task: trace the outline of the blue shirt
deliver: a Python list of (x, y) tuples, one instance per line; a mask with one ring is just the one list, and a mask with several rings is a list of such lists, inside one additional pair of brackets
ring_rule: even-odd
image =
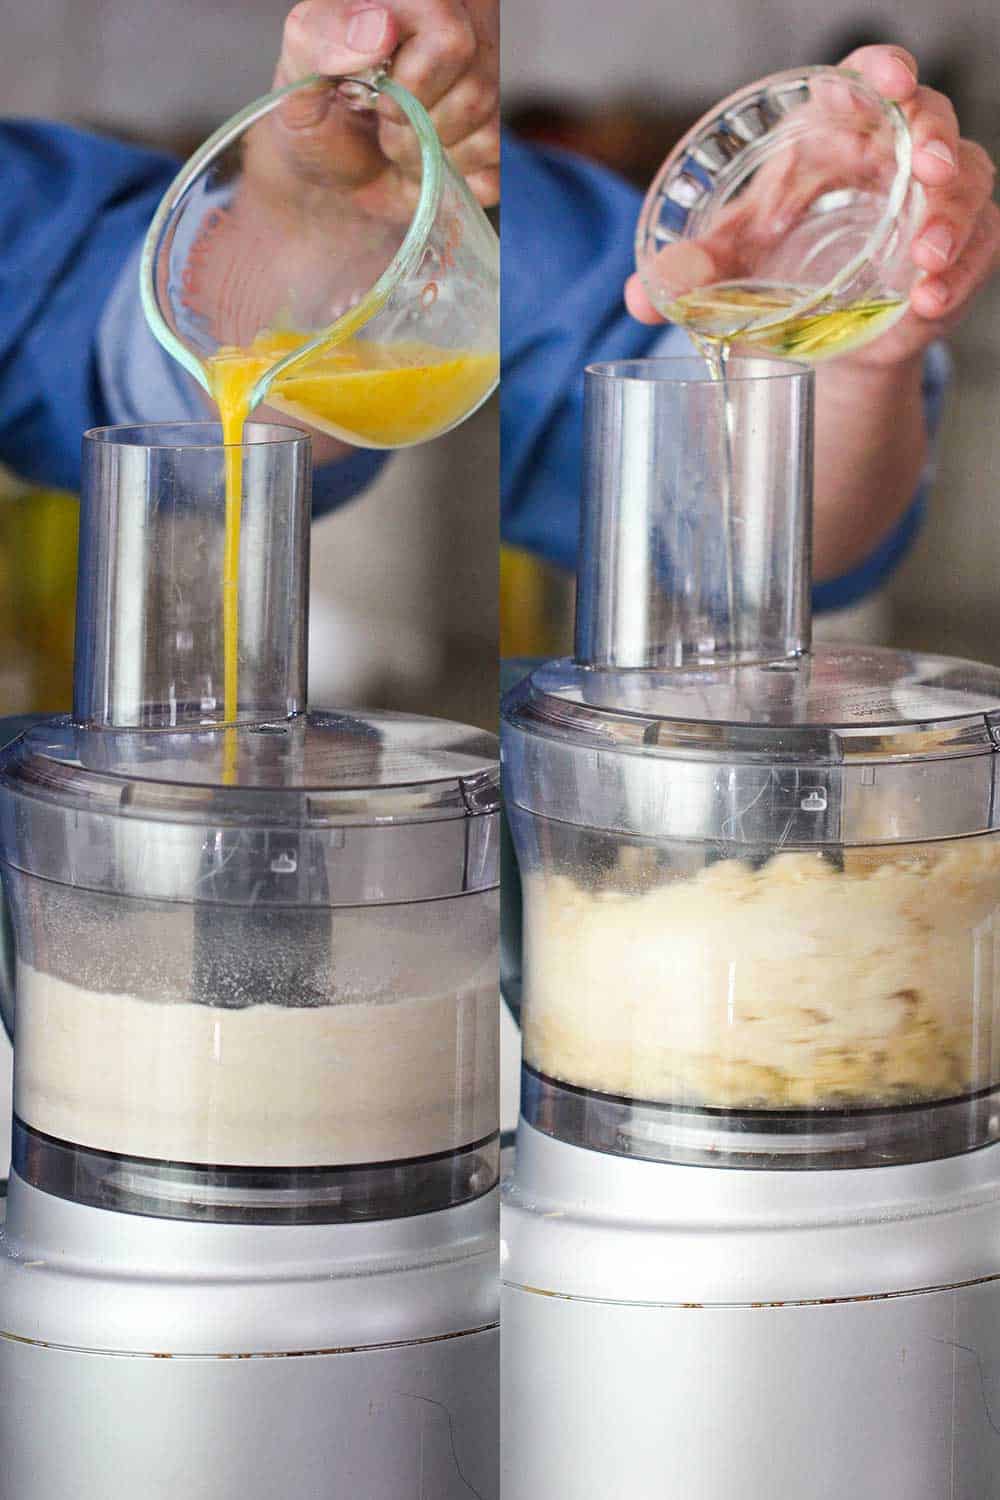
[[(79, 485), (80, 435), (89, 427), (111, 423), (203, 418), (203, 395), (152, 337), (142, 314), (138, 292), (138, 261), (144, 232), (177, 167), (173, 160), (57, 124), (24, 121), (0, 123), (0, 445), (0, 460), (27, 478), (73, 489)], [(574, 567), (578, 532), (583, 366), (594, 361), (688, 350), (680, 330), (647, 328), (627, 316), (621, 287), (633, 267), (632, 239), (640, 201), (638, 193), (613, 174), (566, 154), (539, 152), (509, 137), (504, 142), (502, 240), (501, 530), (504, 537), (566, 567)], [(815, 589), (817, 608), (843, 607), (877, 587), (895, 567), (918, 531), (930, 482), (927, 474), (906, 517), (859, 570)], [(318, 515), (349, 499), (375, 477), (386, 455), (361, 449), (314, 475), (314, 510)], [(926, 362), (925, 401), (929, 431), (935, 432), (947, 373), (946, 355), (935, 349)]]

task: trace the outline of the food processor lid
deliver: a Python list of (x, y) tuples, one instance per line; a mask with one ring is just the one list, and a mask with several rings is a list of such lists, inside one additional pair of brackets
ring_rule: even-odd
[(537, 670), (504, 700), (503, 755), (508, 806), (571, 825), (627, 836), (708, 843), (736, 857), (757, 857), (762, 849), (919, 843), (1000, 829), (1000, 670), (923, 654), (846, 647), (751, 665), (674, 670), (585, 668), (571, 661), (553, 662)]
[(498, 749), (493, 734), (444, 720), (380, 711), (351, 713), (317, 712), (221, 729), (216, 725), (170, 729), (91, 729), (61, 718), (39, 724), (9, 746), (0, 759), (0, 785), (12, 792), (111, 817), (221, 826), (292, 827), (303, 830), (353, 825), (379, 826), (461, 819), (495, 813), (499, 807)]
[(509, 726), (586, 750), (693, 760), (823, 765), (933, 759), (991, 753), (1000, 743), (1000, 668), (927, 654), (865, 647), (822, 647), (798, 657), (736, 666), (692, 666), (673, 670), (588, 668), (566, 658), (535, 669), (504, 701), (504, 719)]

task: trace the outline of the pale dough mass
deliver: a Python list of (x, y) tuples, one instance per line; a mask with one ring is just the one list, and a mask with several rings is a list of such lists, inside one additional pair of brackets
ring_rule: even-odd
[(695, 876), (636, 888), (587, 889), (567, 875), (529, 875), (524, 883), (525, 1058), (550, 1077), (602, 1092), (653, 1101), (723, 1107), (828, 1107), (951, 1098), (1000, 1081), (1000, 945), (1000, 839), (976, 838), (894, 850), (847, 851), (844, 870), (812, 853), (780, 853), (758, 870), (731, 858), (708, 865)]

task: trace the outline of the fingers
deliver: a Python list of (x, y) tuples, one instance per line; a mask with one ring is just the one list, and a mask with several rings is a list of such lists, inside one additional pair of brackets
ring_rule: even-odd
[(500, 169), (500, 134), (498, 126), (490, 124), (463, 141), (449, 152), (452, 162), (461, 175), (467, 178), (484, 170)]
[(638, 275), (633, 273), (625, 284), (625, 302), (628, 312), (638, 321), (645, 324), (659, 324), (665, 322), (650, 300)]
[(858, 73), (885, 98), (901, 104), (910, 100), (917, 91), (918, 65), (913, 55), (904, 49), (893, 45), (874, 45), (857, 49), (842, 60), (840, 66), (850, 69)]
[(949, 180), (956, 171), (959, 128), (953, 105), (945, 96), (933, 90), (918, 86), (918, 66), (912, 54), (897, 46), (879, 45), (857, 49), (840, 64), (857, 72), (884, 97), (904, 107), (914, 145), (914, 173), (925, 185), (936, 186)]
[[(498, 0), (338, 0), (301, 0), (286, 18), (276, 83), (290, 83), (314, 73), (333, 75), (362, 72), (392, 57), (393, 78), (425, 106), (456, 168), (468, 178), (476, 196), (484, 203), (497, 202), (499, 162)], [(411, 179), (419, 174), (421, 155), (415, 132), (389, 97), (379, 99), (377, 133), (370, 129), (371, 122), (338, 108), (329, 89), (294, 94), (278, 111), (278, 121), (303, 175), (313, 181), (325, 176), (360, 182), (371, 178), (388, 161)]]
[[(655, 262), (656, 285), (662, 292), (662, 306), (700, 287), (708, 285), (719, 279), (719, 264), (703, 243), (692, 240), (678, 242), (668, 247), (657, 256)], [(633, 275), (626, 284), (625, 293), (626, 306), (633, 317), (644, 323), (660, 323), (665, 320), (652, 302), (637, 274)]]
[(954, 108), (946, 97), (936, 91), (918, 86), (918, 66), (912, 54), (897, 46), (877, 45), (858, 49), (843, 60), (841, 65), (858, 73), (883, 97), (904, 107), (914, 145), (914, 171), (919, 180), (932, 187), (946, 182), (955, 172), (959, 130)]
[(954, 265), (939, 275), (929, 276), (913, 289), (910, 300), (912, 310), (921, 318), (934, 321), (950, 319), (961, 313), (967, 303), (1000, 267), (1000, 210), (994, 202), (988, 201), (982, 206), (969, 234), (964, 253)]
[(958, 168), (960, 130), (954, 107), (946, 97), (934, 90), (919, 88), (906, 110), (913, 147), (913, 175), (925, 185), (932, 188), (947, 184), (954, 176)]
[[(328, 86), (320, 86), (294, 93), (279, 106), (272, 121), (266, 122), (253, 146), (256, 168), (262, 177), (272, 171), (267, 160), (274, 149), (280, 161), (289, 161), (300, 180), (318, 184), (339, 182), (360, 184), (376, 176), (384, 163), (369, 122), (342, 107)], [(302, 0), (286, 17), (275, 83), (282, 86), (317, 73), (334, 76), (365, 72), (390, 56), (398, 40), (398, 27), (390, 10), (369, 0)]]
[(397, 45), (399, 29), (393, 14), (385, 7), (366, 0), (303, 0), (286, 16), (281, 52), (275, 78), (278, 85), (289, 83), (314, 73), (338, 75), (362, 72), (386, 60)]
[[(499, 21), (497, 0), (432, 0), (443, 15), (434, 30), (427, 0), (393, 0), (405, 39), (393, 62), (393, 77), (415, 94), (428, 109), (434, 126), (456, 169), (466, 177), (478, 179), (473, 190), (482, 201), (492, 203), (498, 199), (493, 176), (499, 169)], [(383, 113), (379, 140), (387, 156), (411, 176), (418, 168), (418, 154), (413, 133), (391, 108)], [(427, 73), (417, 48), (451, 49), (447, 67)], [(403, 8), (412, 3), (421, 31), (407, 39), (407, 27), (413, 24)], [(451, 21), (444, 25), (445, 12)]]
[(442, 144), (447, 148), (455, 146), (497, 119), (499, 108), (499, 79), (485, 77), (478, 68), (464, 76), (430, 112)]
[[(477, 76), (470, 76), (459, 83), (430, 115), (456, 170), (466, 176), (483, 168), (499, 166), (500, 137), (497, 88)], [(379, 140), (387, 156), (399, 166), (412, 173), (418, 169), (420, 158), (419, 143), (409, 123), (398, 123), (394, 110), (392, 116), (382, 113)]]
[(939, 92), (918, 85), (918, 67), (912, 55), (894, 46), (861, 48), (844, 60), (843, 66), (853, 68), (885, 97), (900, 104), (907, 119), (913, 146), (913, 174), (927, 192), (927, 215), (912, 247), (913, 262), (927, 274), (911, 291), (910, 308), (923, 323), (923, 339), (931, 338), (936, 326), (952, 323), (1000, 265), (1000, 212), (992, 200), (996, 172), (990, 156), (979, 144), (963, 140), (953, 103)]
[(493, 168), (473, 173), (466, 178), (467, 184), (474, 197), (485, 207), (492, 207), (500, 201), (501, 175), (499, 167)]
[(957, 151), (958, 176), (949, 188), (928, 194), (927, 215), (913, 247), (913, 260), (920, 268), (934, 276), (961, 258), (982, 211), (992, 194), (994, 172), (991, 160), (983, 149), (974, 143), (961, 141)]
[[(490, 125), (466, 139), (447, 153), (456, 171), (467, 180), (483, 171), (500, 171), (500, 134), (498, 126)], [(419, 177), (421, 156), (417, 139), (410, 126), (399, 126), (385, 122), (380, 127), (379, 144), (384, 156), (409, 177), (415, 180)], [(499, 201), (491, 196), (490, 202)]]
[(400, 43), (393, 59), (393, 79), (412, 92), (429, 111), (469, 70), (477, 57), (478, 39), (472, 18), (462, 0), (392, 0), (392, 8), (399, 30)]

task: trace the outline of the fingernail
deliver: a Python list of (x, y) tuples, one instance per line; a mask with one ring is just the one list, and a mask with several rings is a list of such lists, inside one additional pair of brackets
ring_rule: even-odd
[(940, 309), (946, 304), (948, 295), (947, 290), (940, 282), (924, 282), (922, 288), (922, 294), (925, 300), (929, 300), (934, 306)]
[(956, 163), (954, 154), (948, 146), (942, 141), (934, 140), (923, 146), (923, 151), (949, 166), (954, 167)]
[(910, 59), (898, 53), (892, 53), (893, 59), (904, 68), (912, 80), (916, 81), (918, 75)]
[(944, 262), (949, 259), (954, 243), (954, 239), (950, 230), (942, 225), (937, 225), (927, 231), (920, 239), (921, 245), (926, 247), (936, 256)]
[(384, 39), (388, 22), (388, 13), (383, 7), (371, 7), (355, 12), (349, 21), (345, 35), (345, 40), (348, 47), (361, 54), (372, 54), (377, 52)]

